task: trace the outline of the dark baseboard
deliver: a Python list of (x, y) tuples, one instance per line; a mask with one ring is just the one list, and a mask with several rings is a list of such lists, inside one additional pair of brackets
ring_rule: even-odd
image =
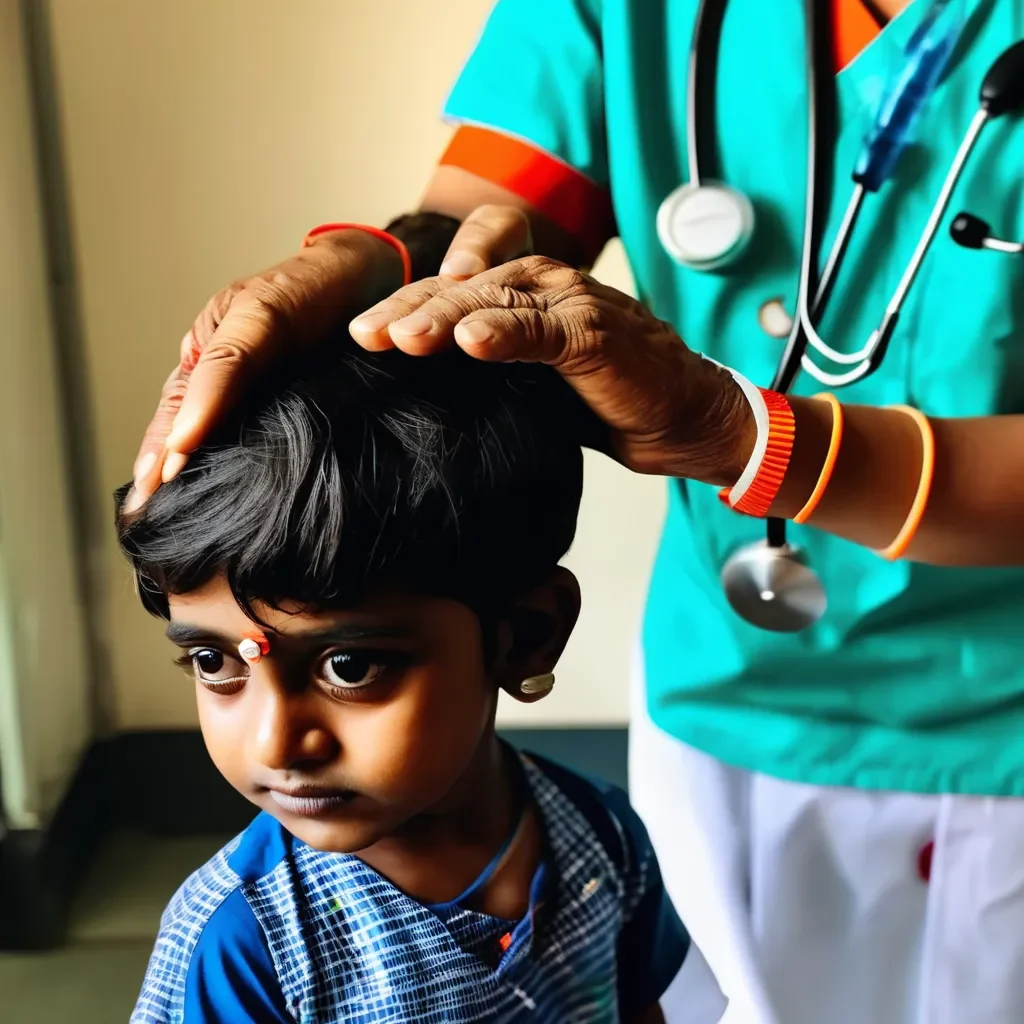
[[(253, 817), (253, 807), (224, 781), (210, 761), (198, 730), (127, 733), (94, 745), (85, 757), (61, 806), (47, 830), (13, 830), (0, 839), (0, 949), (48, 949), (63, 942), (69, 907), (82, 877), (104, 837), (115, 830), (130, 829), (161, 837), (226, 833), (241, 831)], [(601, 778), (626, 788), (626, 729), (505, 729), (503, 735), (516, 746), (549, 758), (585, 774)]]

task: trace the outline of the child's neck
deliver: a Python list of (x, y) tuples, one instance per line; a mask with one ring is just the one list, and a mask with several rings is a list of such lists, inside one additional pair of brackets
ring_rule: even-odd
[[(438, 808), (407, 823), (402, 829), (359, 853), (359, 857), (407, 894), (426, 904), (446, 903), (462, 894), (482, 873), (519, 824), (529, 802), (514, 755), (492, 732), (484, 740), (461, 779)], [(491, 906), (484, 891), (480, 909), (498, 916), (516, 916), (525, 910), (530, 881), (539, 859), (540, 839), (536, 821), (530, 821), (516, 838), (515, 846), (494, 882), (501, 891), (500, 908), (512, 908), (516, 913), (503, 913)], [(507, 881), (516, 877), (526, 879), (526, 886), (514, 885), (511, 892)]]

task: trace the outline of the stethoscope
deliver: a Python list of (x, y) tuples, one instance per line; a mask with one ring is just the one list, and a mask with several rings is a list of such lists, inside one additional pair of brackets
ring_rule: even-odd
[[(818, 0), (804, 0), (808, 130), (807, 187), (796, 315), (786, 326), (788, 338), (771, 387), (786, 392), (801, 369), (831, 388), (846, 387), (872, 374), (881, 364), (908, 295), (941, 224), (957, 184), (986, 124), (1024, 106), (1024, 39), (1010, 47), (991, 65), (980, 88), (979, 107), (953, 160), (918, 243), (876, 329), (862, 348), (852, 354), (835, 351), (819, 336), (816, 327), (826, 307), (866, 195), (877, 191), (892, 176), (919, 114), (940, 81), (964, 26), (963, 0), (934, 0), (906, 46), (905, 64), (885, 94), (854, 170), (852, 195), (822, 273), (817, 272), (820, 238), (830, 193), (831, 168), (826, 165), (834, 135), (835, 78), (831, 73), (831, 26), (827, 7)], [(734, 264), (746, 249), (754, 230), (754, 208), (748, 197), (733, 187), (703, 178), (702, 142), (707, 130), (702, 115), (714, 109), (700, 99), (714, 90), (714, 67), (727, 0), (701, 0), (690, 48), (687, 139), (690, 181), (671, 192), (658, 211), (657, 225), (660, 242), (674, 259), (693, 270), (712, 271)], [(799, 632), (821, 619), (828, 605), (824, 586), (800, 548), (787, 542), (784, 520), (767, 519), (767, 538), (738, 550), (725, 564), (720, 578), (731, 607), (751, 625), (775, 632)], [(949, 228), (955, 242), (969, 248), (1024, 254), (1024, 244), (993, 237), (987, 223), (970, 213), (960, 213)], [(845, 370), (830, 373), (813, 360), (810, 349)]]

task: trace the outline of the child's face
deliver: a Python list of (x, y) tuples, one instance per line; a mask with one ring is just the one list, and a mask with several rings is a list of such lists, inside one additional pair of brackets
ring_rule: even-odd
[(354, 610), (291, 614), (260, 607), (271, 652), (252, 668), (239, 657), (237, 645), (254, 626), (237, 605), (226, 582), (219, 577), (197, 591), (170, 599), (171, 623), (167, 632), (194, 670), (200, 720), (206, 745), (218, 769), (239, 792), (281, 821), (290, 832), (317, 849), (344, 852), (362, 851), (418, 815), (442, 812), (471, 781), (475, 759), (483, 757), (491, 736), (498, 687), (485, 670), (479, 619), (469, 608), (453, 601), (382, 589)]

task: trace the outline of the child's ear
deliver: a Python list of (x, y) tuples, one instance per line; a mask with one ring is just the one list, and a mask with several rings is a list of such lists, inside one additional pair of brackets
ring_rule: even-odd
[(515, 598), (500, 624), (500, 645), (494, 671), (499, 685), (514, 698), (525, 703), (532, 703), (543, 698), (551, 689), (549, 678), (562, 654), (579, 616), (581, 604), (580, 588), (575, 576), (567, 569), (559, 566), (544, 582), (529, 592)]

